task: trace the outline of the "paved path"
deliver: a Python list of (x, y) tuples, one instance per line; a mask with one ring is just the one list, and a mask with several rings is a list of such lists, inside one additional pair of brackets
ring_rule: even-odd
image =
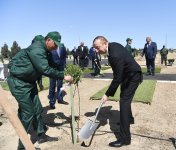
[[(155, 76), (150, 76), (152, 75), (146, 76), (148, 75), (143, 75), (143, 79), (146, 80), (157, 80), (172, 81), (176, 81), (176, 74), (155, 74)], [(94, 77), (93, 75), (89, 74), (84, 74), (84, 78), (89, 78), (94, 79), (92, 78), (99, 79), (113, 79), (113, 74), (111, 73), (104, 73), (104, 77)]]

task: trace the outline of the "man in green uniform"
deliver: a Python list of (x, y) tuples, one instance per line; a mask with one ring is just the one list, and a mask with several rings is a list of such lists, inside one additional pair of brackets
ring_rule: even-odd
[(165, 66), (167, 66), (167, 59), (168, 51), (165, 47), (165, 45), (162, 46), (164, 47), (160, 50), (161, 60), (161, 64), (163, 64), (163, 60), (165, 62)]
[[(53, 68), (49, 66), (48, 61), (48, 52), (53, 50), (57, 48), (60, 44), (61, 38), (60, 34), (57, 32), (49, 32), (43, 41), (37, 41), (31, 44), (28, 48), (20, 50), (12, 59), (9, 63), (8, 67), (10, 74), (7, 80), (10, 90), (12, 94), (16, 99), (19, 105), (18, 114), (19, 118), (21, 121), (25, 129), (28, 133), (31, 126), (35, 121), (35, 124), (38, 136), (38, 143), (42, 143), (48, 141), (53, 141), (58, 140), (58, 138), (50, 137), (45, 134), (45, 130), (43, 120), (41, 115), (43, 110), (38, 94), (37, 86), (36, 82), (38, 78), (42, 75), (58, 79), (58, 78), (63, 79), (63, 78), (67, 81), (72, 82), (72, 76), (64, 76), (64, 72)], [(18, 149), (25, 149), (20, 140), (19, 142)]]
[[(41, 35), (37, 35), (37, 37), (36, 35), (32, 41), (32, 43), (39, 41), (44, 41), (45, 38)], [(41, 92), (44, 88), (44, 87), (42, 83), (42, 76), (38, 78), (37, 82), (40, 89)]]
[(127, 44), (125, 47), (130, 54), (132, 55), (132, 47), (131, 49), (132, 39), (131, 38), (127, 38), (126, 40)]

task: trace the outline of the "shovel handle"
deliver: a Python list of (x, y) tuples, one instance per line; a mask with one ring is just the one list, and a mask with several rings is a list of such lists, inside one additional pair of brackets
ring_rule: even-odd
[(96, 113), (95, 119), (94, 119), (93, 123), (95, 123), (100, 110), (100, 109), (102, 106), (104, 102), (102, 101), (100, 104), (98, 109)]

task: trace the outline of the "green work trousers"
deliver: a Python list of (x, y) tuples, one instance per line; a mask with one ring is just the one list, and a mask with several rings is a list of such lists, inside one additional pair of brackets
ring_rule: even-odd
[[(39, 98), (38, 93), (37, 84), (35, 83), (31, 83), (25, 82), (16, 78), (12, 76), (9, 76), (7, 80), (9, 87), (10, 90), (12, 94), (16, 99), (18, 103), (19, 107), (18, 112), (18, 116), (25, 129), (27, 133), (29, 133), (30, 127), (34, 124), (38, 134), (43, 133), (44, 131), (44, 125), (42, 117), (42, 113), (43, 109)], [(19, 140), (18, 150), (19, 149), (24, 149), (24, 147), (21, 141)]]

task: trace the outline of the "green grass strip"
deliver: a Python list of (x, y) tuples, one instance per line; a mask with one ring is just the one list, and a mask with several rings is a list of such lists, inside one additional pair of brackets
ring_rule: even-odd
[[(133, 100), (134, 102), (138, 102), (149, 103), (149, 105), (152, 101), (153, 95), (155, 90), (156, 82), (158, 81), (150, 80), (144, 80), (139, 86), (134, 96)], [(92, 96), (91, 97), (90, 99), (95, 100), (100, 100), (101, 98), (104, 94), (108, 88), (110, 86), (106, 87), (96, 93)], [(109, 97), (109, 100), (116, 100), (116, 101), (120, 99), (120, 87), (119, 87), (114, 96), (115, 97)]]

